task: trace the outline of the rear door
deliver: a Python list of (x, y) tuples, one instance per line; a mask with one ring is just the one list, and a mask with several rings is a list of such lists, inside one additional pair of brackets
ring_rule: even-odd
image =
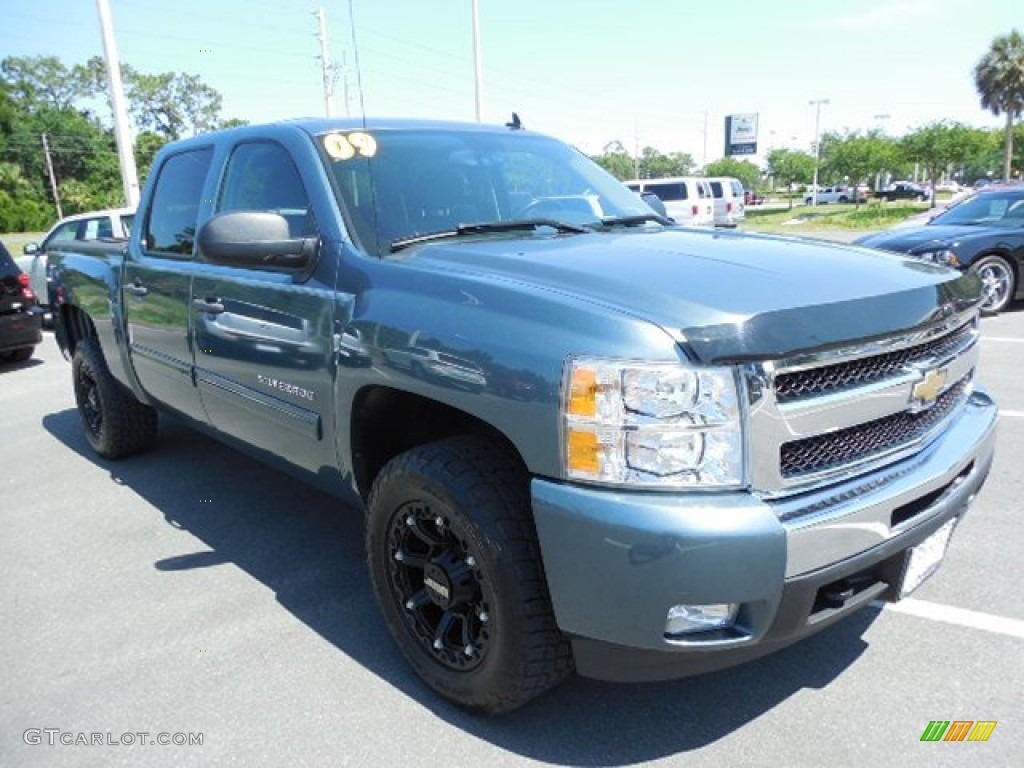
[(207, 420), (193, 379), (194, 365), (190, 316), (192, 270), (195, 265), (195, 232), (213, 155), (213, 147), (200, 147), (169, 155), (161, 164), (141, 238), (133, 241), (125, 267), (122, 290), (132, 363), (142, 388), (156, 400), (188, 416), (203, 421)]
[[(280, 268), (259, 269), (203, 262), (197, 266), (194, 286), (193, 321), (196, 332), (196, 371), (198, 386), (211, 423), (219, 430), (312, 472), (337, 464), (332, 441), (324, 439), (333, 424), (333, 366), (334, 271), (328, 258), (323, 265), (291, 271)], [(309, 196), (306, 185), (288, 149), (276, 141), (261, 140), (238, 143), (231, 152), (217, 199), (216, 213), (244, 210), (276, 212), (288, 220), (291, 237), (317, 237), (319, 232)]]

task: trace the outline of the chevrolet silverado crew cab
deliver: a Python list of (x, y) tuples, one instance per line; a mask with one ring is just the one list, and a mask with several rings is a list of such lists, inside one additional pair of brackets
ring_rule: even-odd
[(394, 642), (428, 686), (466, 708), (499, 713), (521, 705), (573, 672), (618, 682), (666, 679), (729, 666), (799, 640), (876, 599), (898, 600), (931, 575), (990, 469), (998, 409), (977, 381), (981, 287), (978, 277), (894, 254), (801, 240), (677, 228), (579, 152), (551, 138), (518, 128), (432, 122), (308, 120), (232, 129), (169, 144), (154, 161), (128, 247), (59, 245), (52, 255), (60, 300), (56, 337), (71, 362), (73, 388), (85, 435), (97, 454), (112, 459), (154, 447), (160, 410), (336, 493), (344, 505), (365, 511), (365, 542), (373, 589)]

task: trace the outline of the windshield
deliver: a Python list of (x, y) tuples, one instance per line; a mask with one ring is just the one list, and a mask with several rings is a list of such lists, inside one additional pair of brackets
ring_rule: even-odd
[(514, 131), (402, 130), (335, 132), (319, 137), (340, 190), (345, 218), (360, 244), (371, 253), (383, 256), (391, 251), (391, 245), (422, 235), (463, 229), (463, 234), (501, 233), (505, 236), (531, 236), (532, 231), (520, 228), (483, 228), (470, 232), (466, 225), (539, 220), (564, 225), (596, 225), (618, 219), (652, 216), (653, 212), (639, 197), (581, 153), (551, 138)]
[(1010, 227), (1024, 227), (1024, 189), (1010, 192), (978, 194), (961, 202), (934, 218), (930, 223), (934, 225), (974, 225), (979, 224)]

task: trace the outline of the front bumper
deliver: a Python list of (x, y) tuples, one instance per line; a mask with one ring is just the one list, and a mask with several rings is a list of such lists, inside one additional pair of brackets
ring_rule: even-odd
[[(533, 506), (546, 574), (558, 625), (572, 640), (578, 673), (585, 676), (622, 681), (670, 679), (727, 667), (759, 656), (812, 634), (876, 598), (896, 600), (907, 552), (950, 519), (963, 515), (986, 479), (992, 462), (998, 408), (980, 388), (947, 430), (915, 456), (847, 482), (798, 496), (768, 501), (746, 492), (674, 494), (618, 491), (535, 479), (532, 484)], [(735, 603), (740, 605), (735, 631), (689, 635), (684, 641), (664, 636), (667, 613), (673, 605)]]

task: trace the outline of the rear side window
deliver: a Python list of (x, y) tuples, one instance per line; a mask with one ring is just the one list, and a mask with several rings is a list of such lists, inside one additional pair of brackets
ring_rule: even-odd
[(194, 246), (199, 206), (213, 154), (212, 148), (204, 148), (173, 155), (166, 160), (161, 167), (152, 199), (144, 240), (147, 251), (182, 256), (192, 256)]
[(721, 182), (717, 181), (712, 181), (710, 184), (714, 197), (719, 198), (723, 198), (723, 186)]
[(744, 189), (742, 183), (738, 181), (731, 181), (731, 185), (734, 196), (741, 198), (744, 196)]
[(684, 200), (688, 197), (685, 185), (681, 183), (652, 183), (645, 185), (645, 191), (653, 192), (663, 201), (669, 201)]

